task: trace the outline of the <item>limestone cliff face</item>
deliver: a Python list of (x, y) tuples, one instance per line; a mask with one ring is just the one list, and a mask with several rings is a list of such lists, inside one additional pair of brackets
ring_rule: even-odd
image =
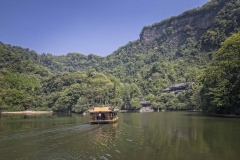
[[(156, 26), (152, 26), (154, 27), (144, 29), (140, 37), (141, 42), (150, 42), (163, 35), (164, 34), (163, 31), (168, 27), (173, 27), (174, 30), (179, 33), (183, 31), (186, 25), (190, 25), (197, 33), (196, 32), (196, 36), (200, 37), (213, 23), (214, 18), (216, 14), (216, 12), (212, 12), (204, 15), (197, 15), (189, 17), (184, 17), (179, 19), (175, 19), (169, 22), (161, 24), (162, 25)], [(175, 37), (179, 35), (174, 35), (176, 36), (172, 36), (172, 39), (177, 38)]]
[[(166, 41), (170, 43), (172, 43), (172, 45), (177, 46), (184, 43), (187, 37), (191, 37), (195, 39), (199, 39), (206, 31), (210, 27), (213, 25), (215, 16), (216, 16), (219, 11), (224, 5), (224, 1), (227, 1), (225, 0), (221, 0), (220, 2), (216, 1), (213, 1), (209, 2), (202, 7), (187, 11), (178, 16), (172, 17), (159, 23), (156, 23), (150, 26), (144, 27), (141, 32), (140, 37), (140, 41), (143, 43), (150, 43), (156, 40), (162, 39), (160, 42)], [(186, 33), (190, 31), (192, 33)], [(168, 37), (166, 38), (164, 40), (164, 37)]]

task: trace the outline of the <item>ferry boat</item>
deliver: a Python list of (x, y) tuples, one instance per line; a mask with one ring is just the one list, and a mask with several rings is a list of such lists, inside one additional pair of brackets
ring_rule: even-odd
[(87, 111), (90, 113), (90, 121), (88, 121), (92, 124), (111, 123), (116, 122), (118, 120), (118, 116), (117, 115), (118, 109), (114, 109), (113, 107), (109, 107), (108, 105), (108, 107), (104, 106), (105, 107), (95, 107), (92, 109)]

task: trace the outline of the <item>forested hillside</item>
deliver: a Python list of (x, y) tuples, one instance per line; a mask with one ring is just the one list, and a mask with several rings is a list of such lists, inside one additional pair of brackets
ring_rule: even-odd
[[(12, 110), (23, 110), (28, 108), (32, 108), (45, 110), (48, 109), (58, 111), (72, 111), (81, 112), (94, 105), (101, 104), (108, 104), (127, 109), (134, 109), (139, 108), (139, 98), (143, 97), (148, 100), (152, 101), (155, 108), (174, 109), (201, 109), (206, 112), (215, 113), (240, 113), (238, 107), (232, 108), (239, 103), (238, 90), (238, 61), (233, 59), (227, 59), (217, 55), (231, 54), (232, 57), (239, 58), (238, 42), (239, 33), (228, 39), (227, 38), (233, 34), (238, 32), (240, 27), (240, 0), (212, 0), (201, 7), (186, 11), (181, 14), (143, 28), (140, 34), (140, 38), (121, 47), (108, 56), (104, 57), (97, 56), (92, 54), (87, 56), (79, 53), (68, 53), (67, 55), (55, 56), (49, 53), (38, 54), (32, 50), (0, 43), (0, 85), (4, 86), (0, 91), (1, 96), (0, 103), (3, 109)], [(172, 94), (161, 94), (163, 89), (173, 84), (190, 81), (197, 82), (187, 92), (181, 93), (176, 96)], [(18, 97), (13, 99), (18, 102), (10, 101), (9, 97)], [(18, 86), (13, 86), (14, 81), (19, 81)], [(235, 46), (229, 50), (228, 49), (231, 45)], [(226, 71), (226, 73), (217, 73), (221, 71)], [(25, 84), (24, 79), (30, 82)], [(44, 102), (39, 104), (38, 100)], [(230, 66), (226, 67), (227, 62)]]
[(232, 113), (230, 114), (240, 113), (240, 54), (240, 32), (236, 33), (238, 34), (234, 34), (230, 37), (223, 43), (221, 47), (214, 55), (210, 65), (204, 72), (199, 79), (200, 84), (200, 92), (199, 92), (201, 99), (200, 107), (206, 112), (225, 113)]
[(28, 49), (24, 49), (20, 47), (16, 47), (8, 45), (4, 45), (3, 43), (0, 43), (0, 110), (24, 110), (30, 108), (41, 107), (41, 98), (39, 94), (41, 91), (41, 80), (50, 75), (49, 70), (42, 66), (35, 63), (35, 61), (38, 55), (33, 51), (29, 51)]

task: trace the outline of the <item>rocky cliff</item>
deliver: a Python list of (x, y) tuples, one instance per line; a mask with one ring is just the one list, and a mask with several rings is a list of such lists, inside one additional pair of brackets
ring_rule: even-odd
[(143, 28), (140, 34), (140, 39), (133, 41), (131, 41), (125, 45), (120, 47), (111, 54), (105, 57), (101, 57), (93, 55), (86, 56), (78, 54), (69, 54), (66, 56), (60, 56), (42, 55), (38, 57), (41, 64), (49, 68), (53, 72), (83, 70), (95, 70), (99, 72), (109, 73), (121, 79), (125, 79), (127, 76), (131, 76), (144, 68), (151, 68), (155, 62), (176, 60), (179, 58), (184, 59), (185, 63), (192, 64), (205, 65), (211, 58), (213, 51), (219, 48), (222, 42), (233, 33), (240, 30), (240, 0), (211, 0), (201, 7), (186, 11), (181, 14), (151, 25)]
[(145, 26), (142, 30), (140, 34), (140, 41), (143, 43), (148, 44), (157, 41), (158, 45), (161, 45), (161, 43), (166, 42), (172, 43), (173, 46), (178, 46), (184, 43), (188, 37), (199, 40), (202, 35), (213, 25), (214, 21), (214, 19), (218, 13), (222, 8), (227, 0), (215, 0), (207, 3), (203, 6), (200, 8), (196, 8), (185, 12), (178, 16), (175, 16), (170, 18), (154, 24), (150, 26)]

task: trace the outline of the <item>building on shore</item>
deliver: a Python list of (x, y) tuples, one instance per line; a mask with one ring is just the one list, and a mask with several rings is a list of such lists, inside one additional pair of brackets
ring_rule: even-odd
[(142, 106), (139, 110), (139, 112), (154, 112), (153, 106), (152, 105), (150, 101), (147, 101), (143, 99), (142, 100), (141, 98), (140, 103)]

